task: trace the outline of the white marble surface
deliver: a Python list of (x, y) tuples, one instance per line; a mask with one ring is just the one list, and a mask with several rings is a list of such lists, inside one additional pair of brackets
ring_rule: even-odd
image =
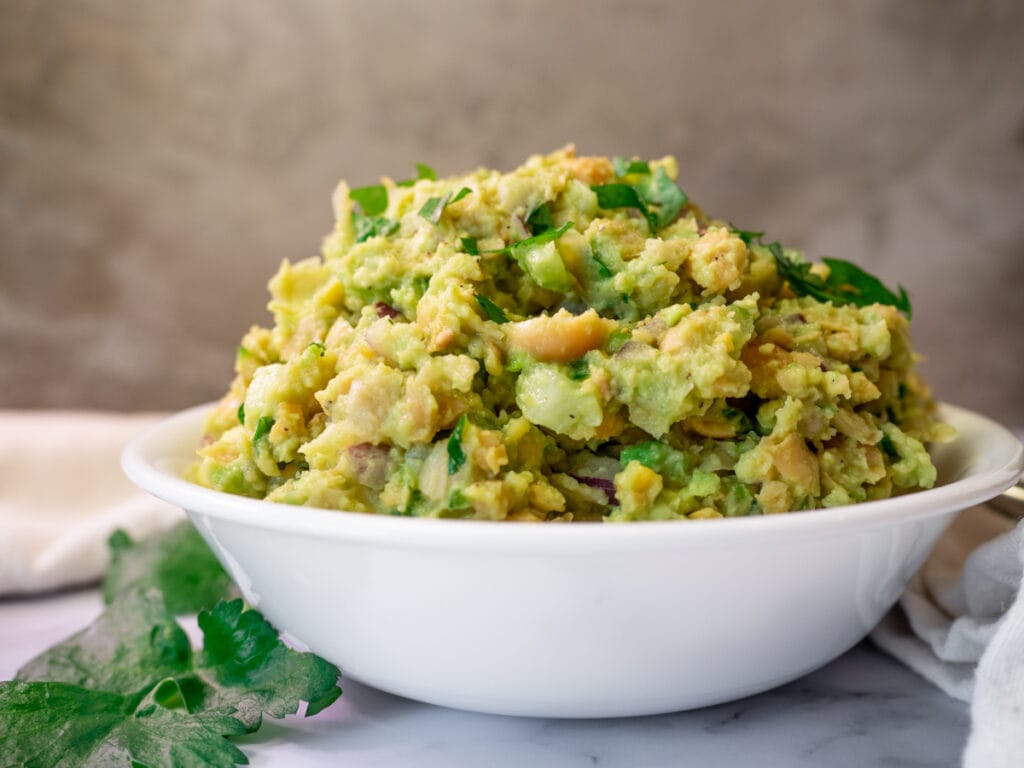
[[(881, 766), (908, 768), (957, 766), (969, 725), (967, 706), (948, 697), (870, 645), (864, 643), (819, 671), (774, 691), (732, 703), (690, 712), (634, 719), (561, 721), (479, 715), (416, 703), (343, 680), (344, 696), (331, 708), (312, 719), (268, 720), (257, 734), (238, 740), (254, 766), (288, 766), (292, 768), (343, 765), (349, 768), (567, 767), (600, 766), (646, 767), (687, 765), (772, 768)], [(85, 590), (41, 598), (0, 601), (0, 679), (9, 679), (28, 658), (88, 623), (102, 608), (97, 590)], [(751, 653), (756, 653), (756, 638), (751, 638)]]

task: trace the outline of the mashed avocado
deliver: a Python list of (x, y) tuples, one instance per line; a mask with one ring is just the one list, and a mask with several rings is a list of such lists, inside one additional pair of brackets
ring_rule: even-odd
[(193, 479), (209, 488), (287, 503), (383, 514), (499, 520), (648, 520), (750, 515), (846, 504), (932, 486), (936, 472), (922, 443), (943, 436), (928, 391), (913, 373), (906, 300), (845, 261), (808, 265), (799, 254), (708, 217), (678, 188), (673, 157), (651, 162), (576, 156), (571, 146), (504, 174), (489, 169), (442, 180), (422, 166), (419, 179), (351, 190), (342, 182), (334, 195), (336, 227), (323, 243), (322, 256), (283, 265), (270, 283), (273, 328), (253, 327), (240, 343), (232, 386), (208, 419)]

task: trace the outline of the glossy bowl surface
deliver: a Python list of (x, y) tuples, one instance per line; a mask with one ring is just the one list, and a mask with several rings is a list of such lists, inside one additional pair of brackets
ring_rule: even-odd
[(123, 467), (130, 478), (149, 493), (184, 508), (250, 601), (278, 627), (342, 668), (343, 674), (380, 689), (422, 701), (483, 712), (530, 716), (601, 717), (652, 714), (710, 705), (769, 689), (820, 667), (858, 642), (893, 604), (956, 512), (997, 495), (1016, 481), (1022, 468), (1022, 445), (1010, 432), (985, 417), (947, 405), (942, 412), (960, 436), (932, 452), (940, 473), (937, 488), (887, 500), (776, 516), (691, 521), (538, 525), (390, 517), (282, 505), (215, 492), (180, 479), (199, 441), (206, 405), (175, 415), (139, 436), (124, 450)]

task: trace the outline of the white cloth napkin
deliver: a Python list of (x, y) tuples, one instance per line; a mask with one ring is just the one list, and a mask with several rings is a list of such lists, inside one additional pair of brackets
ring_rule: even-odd
[(1024, 765), (1024, 588), (1024, 522), (1016, 525), (986, 507), (974, 507), (961, 514), (939, 542), (931, 556), (907, 588), (897, 605), (870, 634), (876, 644), (957, 699), (971, 702), (972, 729), (964, 755), (964, 768), (1019, 768)]
[(139, 491), (121, 472), (119, 458), (124, 443), (160, 417), (152, 415), (128, 415), (49, 411), (0, 411), (0, 595), (43, 591), (100, 578), (108, 562), (107, 538), (116, 528), (123, 528), (135, 539), (180, 521), (184, 513)]

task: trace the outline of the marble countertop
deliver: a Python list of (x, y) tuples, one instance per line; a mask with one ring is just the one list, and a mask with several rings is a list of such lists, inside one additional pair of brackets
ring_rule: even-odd
[[(380, 692), (343, 679), (344, 696), (330, 708), (313, 719), (266, 720), (258, 733), (237, 740), (253, 766), (288, 766), (294, 768), (343, 765), (349, 768), (429, 768), (492, 767), (569, 768), (597, 766), (647, 767), (687, 765), (774, 768), (827, 765), (836, 768), (872, 766), (957, 766), (969, 726), (968, 709), (865, 642), (821, 670), (776, 690), (738, 701), (695, 711), (639, 718), (596, 720), (550, 720), (479, 715), (419, 703)], [(0, 600), (0, 679), (10, 679), (24, 661), (88, 623), (102, 609), (98, 591), (90, 589), (31, 599)]]

